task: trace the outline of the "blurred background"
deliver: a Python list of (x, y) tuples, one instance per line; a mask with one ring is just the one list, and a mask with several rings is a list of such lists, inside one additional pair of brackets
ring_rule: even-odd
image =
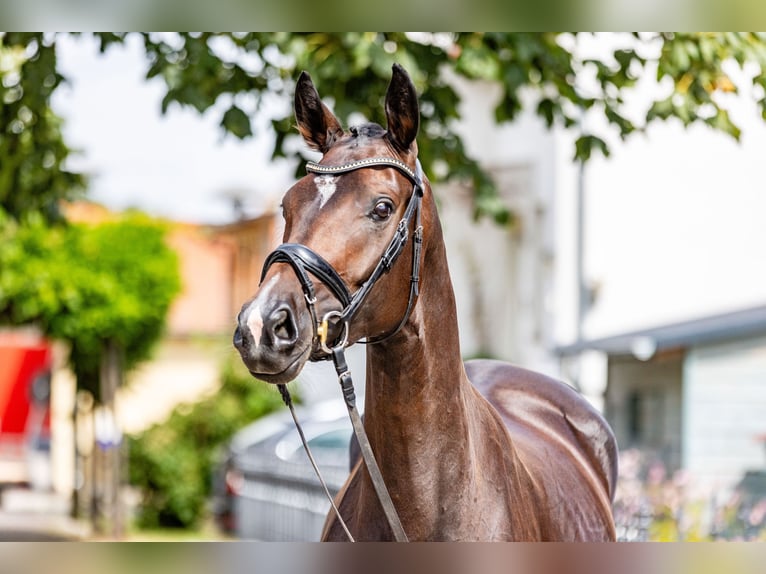
[[(463, 356), (503, 359), (563, 379), (605, 413), (621, 446), (621, 474), (615, 509), (620, 540), (764, 539), (766, 535), (766, 236), (766, 196), (759, 176), (766, 144), (766, 37), (762, 34), (471, 33), (0, 34), (0, 509), (0, 539), (316, 540), (327, 507), (276, 390), (249, 377), (229, 343), (235, 315), (256, 288), (264, 256), (281, 241), (280, 199), (311, 155), (292, 127), (292, 90), (299, 71), (308, 70), (328, 104), (348, 126), (367, 119), (384, 123), (382, 103), (394, 61), (406, 66), (421, 96), (420, 157), (438, 199), (457, 299)], [(337, 491), (347, 474), (349, 428), (330, 365), (310, 365), (292, 386), (301, 403), (300, 416), (330, 486)], [(363, 386), (364, 350), (349, 356), (357, 385)]]

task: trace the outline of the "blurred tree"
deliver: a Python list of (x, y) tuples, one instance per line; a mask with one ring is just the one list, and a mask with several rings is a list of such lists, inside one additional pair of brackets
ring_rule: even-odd
[[(253, 119), (268, 93), (289, 102), (298, 72), (309, 70), (321, 95), (332, 103), (336, 114), (345, 122), (355, 113), (384, 125), (382, 86), (389, 81), (393, 62), (399, 62), (410, 72), (420, 95), (423, 133), (419, 139), (420, 158), (431, 178), (465, 178), (473, 183), (476, 215), (491, 215), (499, 222), (507, 221), (508, 214), (488, 176), (467, 152), (454, 124), (460, 118), (459, 99), (443, 69), (465, 78), (495, 82), (502, 89), (494, 115), (498, 122), (513, 120), (526, 105), (533, 108), (549, 127), (558, 125), (577, 130), (574, 159), (586, 162), (595, 151), (609, 154), (608, 132), (615, 132), (623, 139), (654, 121), (678, 117), (686, 126), (699, 121), (739, 139), (740, 128), (732, 122), (720, 96), (740, 89), (728, 71), (731, 63), (747, 69), (744, 80), (756, 88), (752, 92), (766, 120), (766, 33), (669, 33), (621, 35), (612, 49), (599, 50), (600, 58), (586, 57), (578, 45), (592, 39), (593, 34), (533, 33), (422, 33), (344, 33), (142, 34), (142, 38), (150, 64), (146, 78), (162, 77), (168, 89), (161, 105), (164, 113), (173, 102), (203, 112), (214, 105), (222, 106), (221, 126), (239, 138), (253, 135)], [(654, 74), (662, 87), (640, 120), (632, 119), (625, 111), (625, 99), (641, 77)], [(303, 147), (285, 145), (287, 136), (294, 132), (291, 108), (272, 121), (277, 136), (273, 156), (302, 153)], [(594, 113), (605, 119), (603, 130), (591, 132), (581, 121), (584, 113)], [(125, 35), (99, 34), (101, 49), (124, 41)]]
[[(766, 33), (655, 33), (612, 36), (614, 47), (598, 51), (599, 58), (588, 57), (580, 47), (594, 36), (589, 33), (343, 33), (144, 33), (140, 35), (148, 60), (147, 79), (162, 77), (167, 89), (162, 104), (163, 113), (174, 103), (204, 112), (213, 106), (220, 110), (222, 129), (240, 138), (253, 136), (253, 120), (270, 93), (283, 102), (289, 101), (298, 72), (309, 70), (321, 94), (334, 104), (334, 111), (345, 122), (354, 112), (382, 124), (382, 86), (389, 80), (392, 62), (400, 62), (411, 74), (420, 94), (423, 131), (419, 140), (421, 161), (432, 179), (463, 178), (473, 182), (476, 215), (490, 215), (502, 223), (510, 216), (497, 196), (493, 182), (467, 152), (455, 126), (460, 116), (459, 97), (449, 82), (445, 69), (463, 78), (492, 81), (502, 89), (494, 115), (498, 123), (514, 119), (524, 107), (532, 107), (550, 128), (557, 124), (577, 131), (574, 154), (578, 161), (587, 161), (595, 151), (609, 154), (609, 131), (624, 139), (655, 121), (677, 118), (685, 124), (702, 123), (738, 138), (741, 130), (730, 118), (721, 95), (748, 91), (766, 117)], [(3, 124), (10, 132), (30, 130), (24, 117), (46, 118), (50, 92), (63, 81), (55, 66), (55, 35), (5, 34), (0, 41), (25, 62), (21, 71), (2, 72), (3, 96), (14, 104)], [(639, 120), (627, 113), (625, 102), (641, 77), (656, 76), (661, 88)], [(302, 147), (286, 145), (293, 123), (291, 110), (285, 106), (272, 121), (276, 134), (274, 156), (301, 154)], [(39, 154), (28, 158), (33, 172), (60, 172), (61, 164)], [(98, 33), (101, 51), (124, 42), (128, 34)], [(9, 146), (17, 137), (0, 146), (0, 165), (14, 165), (20, 156)], [(585, 113), (602, 116), (604, 128), (597, 131), (581, 121)], [(38, 198), (24, 188), (15, 188), (18, 197)], [(739, 83), (729, 71), (738, 68), (744, 72)]]
[[(87, 390), (94, 398), (103, 419), (112, 424), (95, 433), (94, 440), (104, 448), (93, 449), (94, 465), (98, 469), (91, 487), (89, 513), (95, 532), (105, 532), (108, 526), (113, 536), (120, 537), (123, 528), (121, 506), (119, 500), (120, 470), (119, 438), (113, 434), (115, 394), (125, 372), (147, 357), (160, 337), (171, 302), (181, 288), (177, 256), (165, 243), (163, 226), (140, 214), (130, 214), (120, 219), (93, 226), (69, 224), (51, 226), (39, 212), (29, 212), (17, 221), (0, 211), (0, 324), (35, 324), (50, 338), (66, 341), (70, 345), (69, 362), (75, 376), (78, 390)], [(79, 488), (73, 492), (73, 511), (80, 511)]]
[(62, 139), (60, 119), (50, 109), (51, 96), (63, 79), (56, 69), (55, 36), (38, 33), (7, 33), (0, 36), (0, 208), (15, 219), (30, 211), (40, 212), (49, 220), (59, 220), (58, 201), (63, 198), (73, 199), (85, 189), (83, 175), (70, 172), (63, 165), (70, 151)]
[(78, 388), (90, 391), (98, 402), (100, 398), (99, 375), (102, 347), (106, 341), (111, 341), (122, 350), (125, 369), (130, 369), (146, 357), (161, 335), (169, 305), (181, 288), (176, 254), (164, 242), (164, 227), (141, 214), (129, 214), (122, 219), (91, 226), (76, 224), (50, 227), (39, 214), (28, 214), (20, 224), (0, 214), (0, 323), (16, 325), (34, 323), (48, 336), (71, 344), (70, 362), (77, 379)]

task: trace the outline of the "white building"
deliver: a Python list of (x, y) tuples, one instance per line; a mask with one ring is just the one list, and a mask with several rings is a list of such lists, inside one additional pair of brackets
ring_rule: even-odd
[[(557, 338), (566, 354), (593, 348), (574, 368), (585, 393), (605, 393), (605, 410), (623, 448), (635, 446), (656, 451), (670, 468), (688, 471), (696, 483), (713, 488), (731, 488), (748, 470), (766, 471), (762, 437), (766, 430), (766, 269), (766, 229), (761, 216), (766, 210), (766, 190), (761, 173), (766, 141), (766, 126), (745, 92), (743, 99), (728, 101), (731, 116), (742, 128), (741, 143), (699, 125), (684, 131), (676, 121), (650, 127), (646, 134), (615, 145), (610, 159), (597, 158), (587, 166), (584, 179), (585, 211), (584, 281), (595, 297), (582, 323), (584, 341), (575, 341), (573, 314), (557, 313)], [(577, 297), (571, 260), (571, 232), (557, 241), (561, 274), (557, 275), (560, 310)], [(574, 221), (575, 180), (570, 177), (559, 180), (558, 210), (564, 220)]]
[[(574, 156), (574, 135), (559, 130), (547, 131), (541, 120), (526, 112), (513, 125), (497, 127), (492, 119), (499, 91), (486, 84), (458, 85), (463, 101), (462, 129), (468, 151), (494, 175), (502, 198), (515, 214), (515, 224), (506, 230), (484, 220), (473, 226), (470, 193), (456, 185), (437, 188), (458, 308), (463, 356), (489, 355), (561, 377), (579, 387), (610, 418), (622, 448), (637, 447), (656, 452), (671, 470), (687, 470), (697, 484), (713, 488), (730, 488), (748, 471), (766, 471), (766, 303), (766, 191), (761, 172), (766, 142), (766, 125), (748, 96), (727, 102), (733, 120), (742, 127), (741, 141), (698, 125), (684, 130), (678, 121), (655, 126), (625, 142), (614, 141), (610, 158), (593, 157), (581, 177)], [(582, 339), (577, 341), (577, 192), (584, 194), (583, 283), (592, 300), (579, 325)]]

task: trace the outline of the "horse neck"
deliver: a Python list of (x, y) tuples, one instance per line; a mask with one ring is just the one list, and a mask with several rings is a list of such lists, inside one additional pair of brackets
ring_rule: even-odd
[(401, 331), (387, 341), (369, 346), (367, 353), (367, 377), (365, 403), (365, 428), (388, 483), (412, 475), (401, 468), (408, 460), (429, 469), (427, 461), (444, 455), (445, 450), (456, 444), (465, 444), (468, 434), (469, 413), (476, 396), (467, 378), (461, 358), (455, 300), (440, 228), (437, 223), (426, 249), (421, 276), (421, 289), (418, 301)]
[[(432, 227), (431, 240), (425, 251), (420, 297), (403, 329), (389, 340), (368, 347), (365, 407), (365, 428), (386, 484), (409, 536), (414, 540), (491, 538), (498, 533), (479, 531), (491, 522), (466, 497), (466, 493), (476, 496), (509, 480), (518, 486), (524, 478), (515, 450), (499, 417), (468, 380), (461, 358), (455, 302), (439, 222)], [(358, 505), (359, 514), (379, 506), (368, 478), (363, 478)], [(514, 521), (510, 500), (493, 508), (494, 515), (507, 514)], [(525, 532), (525, 524), (516, 524), (513, 531)]]
[(395, 335), (384, 342), (368, 346), (367, 405), (372, 409), (366, 411), (377, 418), (381, 413), (401, 414), (425, 401), (430, 403), (456, 395), (467, 379), (461, 358), (455, 299), (440, 228), (437, 227), (425, 254), (421, 275), (421, 287), (418, 301), (402, 329)]

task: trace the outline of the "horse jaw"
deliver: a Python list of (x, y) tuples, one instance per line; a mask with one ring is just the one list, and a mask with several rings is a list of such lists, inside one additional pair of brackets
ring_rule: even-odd
[(286, 384), (295, 380), (303, 369), (310, 355), (311, 349), (309, 345), (302, 353), (297, 356), (281, 371), (273, 373), (269, 372), (261, 372), (251, 369), (247, 361), (243, 356), (243, 361), (248, 368), (251, 375), (257, 379), (270, 384)]

